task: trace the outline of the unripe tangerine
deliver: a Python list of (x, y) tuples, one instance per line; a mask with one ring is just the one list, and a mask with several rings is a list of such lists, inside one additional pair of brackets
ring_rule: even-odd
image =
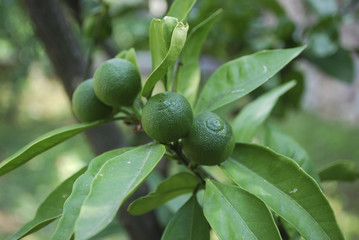
[(183, 150), (188, 158), (195, 163), (203, 165), (218, 165), (227, 159), (233, 152), (235, 145), (234, 137), (231, 126), (222, 118), (216, 114), (211, 112), (207, 112), (198, 115), (194, 118), (192, 126), (188, 135), (182, 142)]
[(128, 106), (132, 105), (134, 101), (141, 89), (141, 78), (139, 73), (136, 67), (129, 60), (114, 58), (116, 59), (111, 59), (102, 64), (95, 72), (93, 79), (94, 88), (96, 96), (104, 103), (115, 108), (121, 106)]
[(93, 87), (93, 79), (89, 79), (85, 81), (78, 85), (73, 94), (72, 101), (72, 105), (73, 111), (78, 119), (83, 122), (89, 122), (110, 117), (112, 115), (113, 109), (100, 101), (96, 96)]
[(173, 142), (187, 135), (192, 124), (193, 116), (191, 105), (189, 103), (186, 98), (179, 94), (174, 92), (163, 92), (165, 93), (160, 93), (150, 98), (143, 108), (141, 120), (144, 131), (152, 138), (160, 142), (166, 143)]

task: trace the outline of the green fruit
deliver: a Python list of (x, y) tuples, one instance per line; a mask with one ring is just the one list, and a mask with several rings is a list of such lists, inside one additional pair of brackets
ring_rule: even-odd
[(194, 118), (193, 123), (188, 136), (182, 140), (183, 151), (190, 160), (198, 164), (211, 166), (220, 164), (228, 158), (233, 152), (235, 145), (234, 137), (231, 126), (222, 118), (216, 114), (211, 112), (200, 114)]
[(191, 107), (189, 103), (186, 98), (179, 94), (174, 92), (163, 92), (165, 93), (160, 93), (150, 98), (143, 108), (141, 120), (144, 131), (152, 138), (160, 142), (167, 143), (176, 141), (181, 138), (187, 135), (192, 124), (193, 119), (193, 115)]
[(124, 59), (111, 59), (102, 64), (96, 71), (94, 75), (93, 79), (94, 88), (96, 96), (104, 103), (110, 106), (115, 107), (124, 106), (128, 106), (132, 105), (136, 97), (141, 89), (141, 78), (139, 73), (135, 66), (129, 61)]
[(73, 94), (72, 101), (72, 107), (75, 114), (78, 119), (83, 122), (90, 122), (110, 117), (112, 115), (113, 109), (100, 101), (96, 96), (93, 87), (93, 79), (88, 79), (77, 86)]

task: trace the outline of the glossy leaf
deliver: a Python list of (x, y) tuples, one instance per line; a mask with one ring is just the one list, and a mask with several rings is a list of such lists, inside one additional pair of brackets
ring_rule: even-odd
[[(171, 211), (168, 206), (169, 204), (168, 205), (169, 201), (164, 204), (159, 206), (154, 210), (154, 214), (155, 214), (159, 225), (163, 228), (165, 228), (174, 214), (178, 209), (175, 211)], [(162, 175), (162, 174), (157, 171), (155, 169), (146, 180), (146, 183), (148, 187), (149, 192), (155, 192), (157, 188), (160, 183), (165, 180)], [(183, 205), (185, 203), (181, 203), (183, 204), (178, 205), (179, 207)]]
[(151, 54), (152, 66), (152, 70), (154, 70), (158, 67), (165, 57), (169, 49), (173, 32), (173, 31), (178, 24), (178, 19), (176, 18), (166, 16), (162, 19), (153, 19), (150, 26), (149, 37), (150, 50)]
[(35, 217), (12, 236), (7, 239), (12, 240), (20, 239), (31, 233), (35, 232), (44, 227), (61, 216), (63, 208), (63, 204), (70, 194), (72, 190), (72, 187), (76, 179), (85, 171), (87, 167), (85, 167), (80, 170), (67, 179), (62, 183), (53, 191), (48, 195), (46, 199), (42, 202), (38, 209), (37, 209)]
[(179, 22), (177, 18), (169, 16), (165, 16), (162, 21), (163, 23), (162, 27), (162, 31), (163, 37), (166, 43), (167, 49), (167, 51), (170, 44), (173, 32), (175, 28)]
[[(169, 49), (164, 58), (161, 62), (151, 74), (146, 81), (142, 91), (142, 96), (148, 98), (151, 96), (153, 88), (160, 79), (165, 76), (168, 70), (169, 66), (175, 63), (176, 60), (181, 51), (184, 46), (186, 40), (188, 28), (188, 25), (185, 25), (181, 22), (179, 22), (173, 31), (171, 42)], [(152, 20), (155, 21), (157, 20)], [(151, 52), (152, 54), (152, 49)]]
[(98, 156), (92, 160), (86, 172), (77, 179), (73, 186), (73, 189), (71, 194), (66, 201), (63, 208), (63, 212), (56, 229), (51, 238), (51, 240), (69, 240), (73, 234), (74, 230), (74, 226), (77, 219), (79, 215), (81, 207), (84, 201), (89, 194), (91, 185), (96, 175), (103, 165), (108, 161), (117, 157), (125, 152), (129, 150), (129, 148), (122, 148), (109, 151)]
[(149, 32), (149, 43), (151, 55), (152, 69), (153, 70), (157, 68), (166, 56), (168, 49), (163, 33), (163, 25), (164, 21), (160, 19), (153, 19), (151, 22)]
[(120, 53), (116, 55), (116, 58), (120, 58), (125, 59), (129, 61), (134, 64), (138, 71), (140, 71), (138, 65), (137, 60), (136, 53), (134, 48), (130, 48), (129, 50), (124, 50), (120, 52)]
[(235, 186), (222, 184), (211, 180), (207, 180), (205, 190), (203, 207), (205, 216), (209, 223), (220, 239), (238, 239), (238, 235), (242, 239), (269, 239), (267, 240), (281, 239), (272, 217), (271, 213), (264, 203), (253, 195)]
[(162, 204), (180, 195), (187, 193), (193, 192), (194, 190), (200, 182), (199, 178), (190, 173), (182, 172), (177, 174), (170, 177), (158, 185), (156, 191), (152, 192), (146, 196), (137, 199), (128, 207), (128, 211), (133, 215), (140, 215), (148, 212), (156, 208)]
[[(193, 191), (192, 192), (183, 194), (171, 200), (170, 200), (159, 206), (154, 210), (154, 212), (158, 221), (161, 226), (161, 227), (165, 228), (171, 219), (174, 215), (179, 209), (182, 206), (187, 202), (192, 195)], [(156, 171), (153, 171), (150, 176), (146, 179), (146, 183), (148, 186), (150, 191), (152, 192), (156, 191), (157, 188), (159, 184), (160, 184), (165, 180), (161, 174)]]
[(222, 168), (229, 178), (230, 178), (243, 189), (255, 195), (259, 198), (276, 213), (296, 228), (302, 235), (306, 239), (334, 239), (339, 240), (344, 238), (335, 218), (334, 213), (318, 184), (297, 165), (295, 161), (282, 155), (276, 153), (268, 148), (256, 145), (246, 144), (237, 144), (231, 158), (226, 161), (222, 164)]
[(319, 172), (319, 176), (322, 181), (353, 181), (359, 179), (359, 174), (358, 165), (354, 162), (352, 161), (343, 160), (339, 161), (333, 162), (326, 166)]
[(165, 230), (161, 239), (164, 240), (209, 240), (209, 232), (210, 228), (203, 214), (202, 208), (198, 203), (195, 195), (193, 195), (177, 212), (170, 221)]
[(311, 176), (320, 184), (320, 179), (316, 170), (314, 164), (312, 160), (302, 146), (292, 138), (288, 135), (272, 124), (267, 123), (265, 128), (263, 142), (264, 140), (264, 145), (269, 147), (273, 150), (280, 154), (284, 155), (296, 161), (299, 166), (307, 173)]
[(264, 83), (303, 51), (305, 47), (296, 47), (298, 48), (262, 51), (255, 54), (238, 58), (227, 63), (218, 68), (210, 77), (202, 90), (195, 108), (195, 112), (212, 111), (236, 100), (252, 91)]
[(104, 229), (112, 220), (121, 205), (143, 182), (153, 170), (161, 159), (165, 152), (165, 146), (158, 144), (148, 144), (148, 145), (137, 147), (118, 156), (105, 163), (95, 177), (92, 183), (90, 192), (88, 196), (85, 200), (81, 208), (80, 213), (75, 225), (75, 239), (80, 240), (87, 239)]
[(106, 122), (105, 120), (88, 123), (82, 123), (70, 126), (65, 127), (51, 131), (39, 137), (31, 142), (14, 154), (0, 163), (0, 176), (1, 176), (15, 169), (24, 164), (28, 161), (34, 157), (58, 144), (70, 138), (75, 135), (93, 127), (100, 125)]
[(271, 112), (280, 96), (281, 96), (294, 86), (295, 86), (295, 81), (292, 81), (277, 87), (264, 94), (243, 108), (239, 114), (234, 120), (232, 124), (233, 132), (234, 133), (236, 142), (251, 142), (258, 130), (266, 119), (268, 118)]
[[(191, 193), (186, 193), (179, 196), (174, 199), (168, 201), (164, 203), (170, 210), (170, 211), (174, 213), (186, 202), (187, 202), (192, 195), (193, 192), (189, 192)], [(149, 188), (150, 192), (155, 192), (159, 185), (163, 182), (167, 180), (169, 180), (162, 176), (162, 174), (157, 171), (155, 171), (151, 173), (151, 174), (146, 180), (146, 182)], [(185, 174), (189, 173), (186, 170)], [(171, 178), (175, 175), (168, 177)]]
[(190, 14), (191, 11), (196, 2), (196, 0), (175, 0), (171, 5), (171, 6), (167, 14), (169, 16), (175, 17), (176, 18), (180, 20), (178, 21), (185, 22), (186, 22), (189, 14)]
[(180, 63), (178, 66), (177, 73), (175, 81), (175, 87), (176, 91), (186, 97), (193, 107), (194, 106), (200, 82), (200, 73), (199, 60), (202, 46), (211, 28), (218, 17), (223, 10), (218, 10), (205, 20), (193, 29), (189, 35), (187, 42), (183, 49), (182, 53), (180, 57)]

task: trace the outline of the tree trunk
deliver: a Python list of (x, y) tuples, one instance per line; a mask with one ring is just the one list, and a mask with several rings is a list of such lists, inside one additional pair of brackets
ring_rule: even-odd
[[(26, 9), (33, 24), (37, 36), (42, 43), (51, 62), (62, 83), (70, 100), (74, 90), (79, 83), (84, 80), (86, 68), (86, 57), (75, 34), (70, 23), (68, 22), (62, 7), (58, 0), (24, 0), (23, 2)], [(142, 217), (138, 217), (134, 218), (122, 207), (120, 220), (123, 224), (132, 239), (138, 240), (151, 239), (160, 239), (161, 233), (160, 228), (153, 213)], [(99, 154), (108, 150), (124, 146), (124, 143), (118, 128), (113, 122), (108, 124), (95, 128), (86, 132), (86, 135), (95, 153)], [(136, 191), (135, 196), (139, 194)]]

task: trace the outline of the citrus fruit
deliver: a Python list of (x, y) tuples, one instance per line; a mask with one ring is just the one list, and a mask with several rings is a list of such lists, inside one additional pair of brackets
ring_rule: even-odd
[(207, 112), (198, 115), (194, 118), (192, 126), (188, 135), (182, 141), (183, 151), (190, 160), (198, 164), (205, 165), (217, 165), (226, 160), (234, 150), (235, 142), (231, 126), (222, 118), (216, 114), (211, 112)]
[(176, 141), (181, 138), (187, 135), (190, 128), (192, 124), (193, 116), (192, 110), (190, 105), (186, 98), (179, 94), (174, 92), (163, 92), (165, 93), (160, 93), (150, 98), (143, 108), (142, 115), (141, 119), (143, 128), (147, 135), (156, 140), (160, 142), (168, 143)]
[(129, 106), (133, 104), (133, 102), (141, 89), (141, 78), (139, 73), (135, 66), (130, 61), (123, 59), (111, 59), (102, 64), (95, 72), (93, 79), (94, 89), (96, 96), (104, 103), (110, 106), (114, 107), (125, 106)]
[(93, 79), (88, 79), (77, 86), (73, 94), (72, 101), (72, 107), (75, 114), (78, 119), (83, 122), (89, 122), (110, 117), (112, 114), (113, 109), (100, 101), (96, 96), (94, 92), (93, 85)]

